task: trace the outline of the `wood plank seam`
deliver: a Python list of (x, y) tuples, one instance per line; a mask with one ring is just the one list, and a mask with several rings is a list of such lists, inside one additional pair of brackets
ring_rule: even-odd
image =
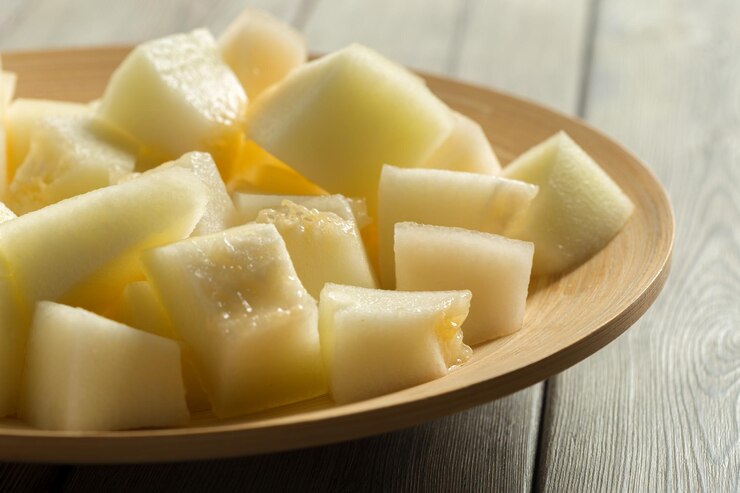
[[(589, 9), (586, 19), (586, 32), (581, 61), (578, 95), (576, 106), (576, 115), (581, 118), (585, 118), (586, 110), (593, 67), (593, 60), (595, 53), (594, 47), (597, 33), (601, 0), (590, 0), (588, 7)], [(544, 381), (542, 392), (534, 463), (531, 479), (531, 491), (537, 493), (544, 490), (544, 482), (540, 479), (544, 474), (542, 468), (545, 463), (545, 457), (551, 444), (545, 443), (549, 435), (548, 430), (552, 423), (551, 395), (550, 390), (555, 388), (557, 384), (557, 375)]]

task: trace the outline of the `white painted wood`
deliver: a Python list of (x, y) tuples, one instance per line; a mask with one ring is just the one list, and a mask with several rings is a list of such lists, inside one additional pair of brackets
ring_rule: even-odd
[(740, 3), (733, 0), (644, 2), (637, 0), (603, 0), (598, 18), (593, 66), (586, 107), (587, 118), (639, 154), (656, 172), (670, 192), (677, 219), (677, 236), (671, 277), (659, 300), (639, 323), (613, 344), (550, 382), (543, 441), (545, 445), (538, 483), (544, 491), (679, 491), (740, 492), (740, 201), (740, 41)]
[(37, 0), (1, 0), (0, 15), (0, 50), (39, 49), (44, 48), (95, 45), (129, 44), (199, 27), (208, 27), (217, 36), (245, 6), (253, 6), (265, 9), (282, 19), (291, 22), (298, 16), (302, 0), (228, 0), (208, 1), (182, 0)]

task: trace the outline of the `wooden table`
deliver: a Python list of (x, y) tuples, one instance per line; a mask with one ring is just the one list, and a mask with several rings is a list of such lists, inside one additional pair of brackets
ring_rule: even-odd
[[(59, 466), (0, 464), (0, 491), (63, 490), (103, 491), (266, 490), (581, 491), (740, 491), (740, 192), (740, 60), (740, 2), (733, 0), (643, 2), (639, 0), (262, 0), (250, 3), (267, 9), (304, 31), (314, 51), (330, 51), (355, 40), (364, 43), (407, 65), (510, 91), (586, 119), (630, 148), (648, 163), (669, 190), (677, 218), (677, 236), (671, 277), (661, 297), (644, 318), (614, 343), (568, 371), (504, 399), (411, 429), (347, 443), (274, 455), (198, 463), (130, 466)], [(244, 5), (239, 1), (151, 0), (0, 0), (0, 50), (135, 42), (202, 25), (219, 33)]]

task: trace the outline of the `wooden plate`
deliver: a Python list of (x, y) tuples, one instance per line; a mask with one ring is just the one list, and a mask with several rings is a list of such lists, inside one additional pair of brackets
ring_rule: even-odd
[[(54, 432), (31, 429), (15, 419), (0, 420), (0, 460), (75, 463), (147, 462), (210, 458), (270, 452), (341, 441), (401, 428), (448, 414), (510, 394), (564, 370), (602, 348), (632, 325), (655, 300), (667, 278), (674, 234), (674, 221), (669, 201), (663, 188), (646, 166), (619, 145), (582, 122), (508, 95), (442, 78), (426, 76), (432, 89), (453, 107), (482, 123), (503, 163), (562, 128), (592, 155), (636, 203), (636, 212), (626, 227), (604, 250), (578, 269), (559, 279), (538, 280), (531, 288), (524, 328), (516, 334), (478, 347), (471, 361), (445, 378), (375, 399), (338, 407), (323, 398), (240, 419), (218, 420), (209, 415), (195, 416), (190, 425), (182, 428), (95, 433)], [(112, 70), (129, 50), (125, 47), (81, 50), (7, 54), (4, 60), (8, 69), (19, 73), (18, 96), (86, 101), (99, 97)]]

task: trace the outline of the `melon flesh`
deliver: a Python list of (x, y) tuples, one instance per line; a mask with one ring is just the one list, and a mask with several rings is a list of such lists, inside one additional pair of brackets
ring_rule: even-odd
[(285, 199), (279, 207), (262, 210), (258, 215), (256, 221), (260, 223), (274, 224), (284, 240), (292, 262), (301, 282), (312, 297), (318, 298), (322, 289), (327, 282), (371, 288), (378, 287), (353, 215), (346, 219), (334, 213), (310, 208)]
[(416, 166), (422, 164), (447, 137), (453, 126), (450, 110), (428, 90), (420, 79), (405, 69), (369, 49), (359, 45), (353, 45), (303, 65), (289, 74), (281, 83), (253, 102), (248, 115), (247, 135), (268, 152), (329, 192), (365, 198), (372, 213), (375, 205), (378, 180), (383, 163), (391, 163), (401, 166)]
[(175, 426), (185, 424), (189, 419), (180, 367), (180, 351), (176, 342), (131, 328), (82, 309), (49, 302), (39, 302), (35, 311), (29, 337), (27, 365), (24, 373), (20, 415), (25, 421), (38, 428), (56, 430), (79, 431), (99, 431), (151, 427)]
[(513, 333), (522, 327), (524, 316), (534, 248), (531, 243), (510, 239), (502, 236), (457, 228), (423, 225), (412, 223), (400, 223), (395, 226), (395, 253), (397, 286), (399, 290), (420, 291), (469, 289), (473, 295), (469, 314), (462, 328), (466, 344), (472, 345)]
[(450, 134), (447, 138), (421, 166), (427, 168), (444, 169), (494, 175), (500, 173), (501, 167), (497, 158), (481, 126), (467, 116), (454, 112), (454, 126)]
[(308, 208), (324, 212), (331, 212), (346, 220), (354, 220), (360, 230), (371, 222), (367, 212), (366, 202), (362, 199), (354, 199), (345, 197), (341, 195), (323, 195), (319, 196), (305, 195), (280, 195), (254, 194), (235, 192), (232, 197), (242, 223), (250, 222), (256, 220), (260, 210), (278, 207), (286, 200), (302, 205)]
[(85, 104), (69, 102), (39, 99), (26, 99), (22, 98), (13, 100), (8, 106), (6, 116), (7, 148), (8, 160), (7, 173), (8, 182), (12, 180), (16, 169), (21, 165), (29, 151), (32, 133), (42, 119), (53, 116), (72, 115), (84, 115), (90, 113), (90, 109)]
[(30, 149), (23, 162), (17, 170), (9, 188), (8, 202), (17, 214), (24, 214), (73, 196), (116, 183), (120, 177), (133, 171), (136, 163), (138, 147), (136, 143), (101, 120), (88, 116), (77, 115), (41, 118), (33, 132)]
[(298, 280), (284, 243), (274, 225), (253, 223), (211, 235), (192, 238), (145, 252), (143, 259), (148, 276), (180, 336), (193, 355), (196, 369), (218, 417), (237, 416), (314, 397), (326, 393), (326, 384), (320, 355), (317, 325), (317, 306)]
[(457, 171), (426, 169), (405, 169), (387, 165), (383, 167), (379, 188), (379, 202), (378, 213), (381, 278), (384, 287), (390, 288), (394, 287), (394, 224), (405, 221), (442, 226), (448, 226), (499, 234), (506, 230), (510, 223), (528, 207), (537, 193), (537, 187), (523, 182), (497, 177)]
[(570, 269), (585, 261), (605, 246), (627, 222), (634, 208), (633, 203), (599, 165), (563, 131), (528, 150), (504, 169), (503, 176), (532, 183), (540, 187), (540, 192), (525, 213), (510, 225), (505, 235), (533, 242), (535, 246), (533, 274), (538, 275), (556, 274)]
[[(121, 297), (119, 311), (119, 321), (131, 327), (163, 337), (180, 341), (179, 337), (171, 322), (167, 313), (150, 282), (146, 281), (135, 281), (127, 285), (124, 289)], [(194, 412), (207, 410), (211, 407), (208, 398), (198, 377), (193, 362), (193, 358), (186, 348), (182, 348), (181, 364), (188, 408)]]
[(14, 96), (17, 83), (17, 73), (6, 71), (0, 71), (0, 114), (4, 114), (7, 108)]
[(64, 300), (82, 306), (94, 306), (96, 301), (116, 299), (126, 284), (142, 275), (138, 257), (139, 251), (187, 237), (202, 215), (208, 200), (208, 193), (198, 178), (184, 169), (172, 169), (125, 183), (100, 189), (59, 202), (0, 225), (0, 258), (11, 268), (14, 281), (27, 310), (31, 310), (37, 300)]
[(228, 188), (232, 191), (239, 191), (251, 193), (279, 194), (319, 195), (327, 193), (323, 189), (295, 171), (260, 147), (253, 140), (245, 140), (242, 145), (237, 159), (229, 176)]
[(331, 284), (327, 284), (321, 292), (319, 323), (322, 354), (329, 376), (331, 396), (340, 404), (374, 397), (420, 384), (446, 375), (450, 369), (464, 363), (471, 355), (470, 348), (463, 343), (460, 328), (467, 315), (471, 297), (470, 291), (426, 292), (412, 292), (389, 291)]
[(254, 8), (246, 8), (227, 28), (218, 40), (219, 50), (224, 61), (232, 68), (250, 99), (254, 99), (268, 87), (280, 81), (295, 68), (305, 62), (307, 57), (306, 43), (302, 35), (290, 26), (262, 10)]
[(175, 166), (189, 170), (201, 180), (208, 190), (209, 198), (207, 206), (201, 219), (195, 227), (192, 234), (198, 236), (218, 232), (238, 224), (238, 218), (236, 210), (215, 163), (209, 154), (201, 152), (189, 152), (172, 162), (164, 163), (151, 171), (161, 171)]
[[(4, 262), (0, 262), (0, 418), (14, 413), (16, 409), (21, 374), (24, 360), (26, 336), (28, 322), (26, 314), (20, 309), (21, 304), (10, 273), (10, 266)], [(15, 218), (15, 214), (8, 208), (0, 202), (0, 224)]]
[(247, 99), (243, 89), (231, 69), (221, 60), (215, 41), (210, 33), (202, 28), (185, 34), (177, 34), (141, 44), (133, 50), (114, 72), (100, 102), (98, 114), (132, 135), (147, 148), (149, 152), (167, 159), (174, 159), (189, 151), (198, 150), (210, 153), (224, 174), (228, 170), (241, 142), (241, 130)]

